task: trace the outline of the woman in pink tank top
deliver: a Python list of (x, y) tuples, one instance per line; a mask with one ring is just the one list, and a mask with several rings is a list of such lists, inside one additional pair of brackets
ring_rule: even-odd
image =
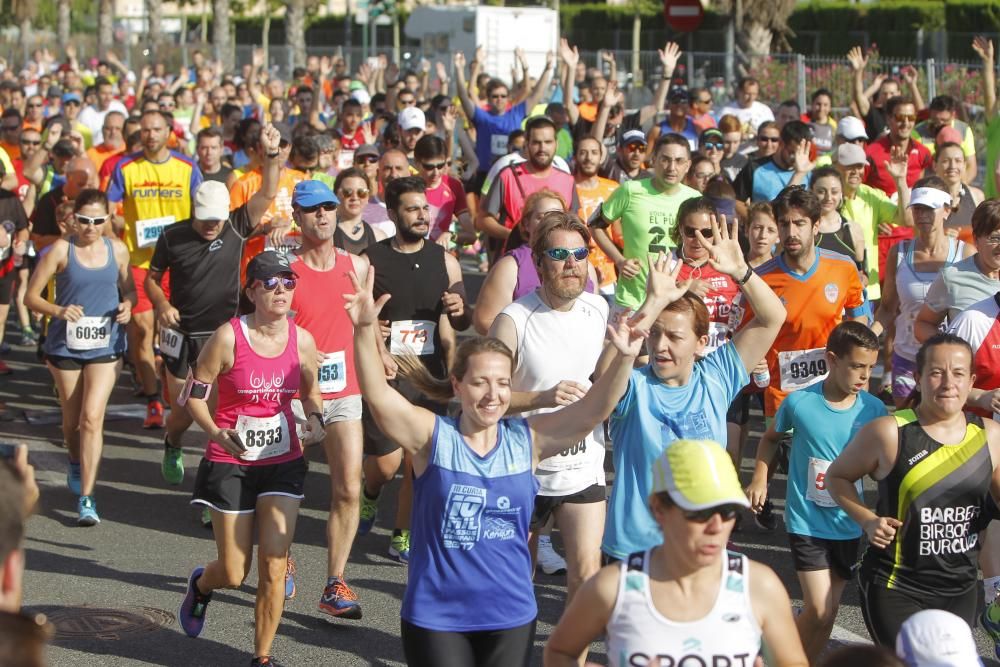
[[(324, 431), (315, 342), (309, 333), (295, 325), (288, 316), (297, 278), (284, 256), (269, 251), (255, 257), (248, 266), (246, 295), (253, 306), (251, 313), (231, 320), (217, 329), (200, 354), (196, 368), (189, 377), (179, 400), (210, 439), (199, 468), (192, 503), (210, 508), (219, 559), (194, 569), (189, 578), (188, 589), (177, 619), (187, 635), (197, 637), (204, 626), (206, 609), (215, 588), (239, 588), (253, 561), (253, 533), (258, 534), (258, 583), (253, 664), (267, 664), (286, 596), (295, 595), (288, 554), (303, 490), (306, 468), (301, 445), (322, 441)], [(308, 418), (302, 428), (301, 442), (290, 406), (297, 391)], [(214, 418), (208, 406), (208, 394), (214, 382), (218, 382), (218, 404)]]

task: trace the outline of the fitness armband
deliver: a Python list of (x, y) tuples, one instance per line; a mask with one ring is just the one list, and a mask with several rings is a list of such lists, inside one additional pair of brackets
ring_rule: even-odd
[(189, 369), (185, 384), (177, 400), (179, 406), (184, 406), (187, 402), (189, 398), (193, 398), (202, 400), (206, 399), (210, 392), (211, 388), (211, 383), (205, 383), (195, 379), (191, 370)]

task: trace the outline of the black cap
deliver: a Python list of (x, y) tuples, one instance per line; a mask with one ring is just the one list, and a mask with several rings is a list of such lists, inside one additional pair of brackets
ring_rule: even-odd
[(690, 95), (687, 89), (679, 87), (675, 87), (670, 90), (668, 97), (668, 103), (681, 103), (686, 104), (690, 102)]
[(288, 259), (285, 255), (272, 251), (265, 251), (252, 259), (248, 265), (246, 273), (247, 283), (249, 285), (257, 280), (263, 281), (269, 278), (285, 274), (289, 274), (297, 277), (297, 275), (291, 267)]

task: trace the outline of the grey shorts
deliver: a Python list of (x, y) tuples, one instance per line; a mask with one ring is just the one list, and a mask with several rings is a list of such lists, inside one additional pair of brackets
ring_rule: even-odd
[[(361, 419), (362, 413), (362, 403), (360, 394), (342, 397), (337, 399), (324, 399), (323, 404), (323, 412), (324, 422), (328, 424), (345, 421), (356, 421)], [(306, 417), (300, 399), (294, 399), (291, 404), (293, 414), (297, 420), (305, 421)]]

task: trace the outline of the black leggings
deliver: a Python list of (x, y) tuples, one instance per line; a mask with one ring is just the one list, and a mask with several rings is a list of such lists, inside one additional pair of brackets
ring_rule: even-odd
[(870, 635), (876, 644), (891, 648), (895, 647), (896, 637), (903, 623), (913, 614), (926, 609), (939, 609), (951, 612), (964, 620), (970, 627), (974, 627), (978, 600), (978, 591), (976, 586), (971, 587), (968, 591), (959, 595), (949, 597), (931, 594), (921, 596), (913, 595), (859, 578), (859, 585), (863, 617)]
[(516, 667), (529, 665), (535, 634), (536, 620), (522, 626), (499, 630), (467, 632), (450, 632), (429, 630), (401, 620), (401, 632), (405, 658), (409, 667)]

